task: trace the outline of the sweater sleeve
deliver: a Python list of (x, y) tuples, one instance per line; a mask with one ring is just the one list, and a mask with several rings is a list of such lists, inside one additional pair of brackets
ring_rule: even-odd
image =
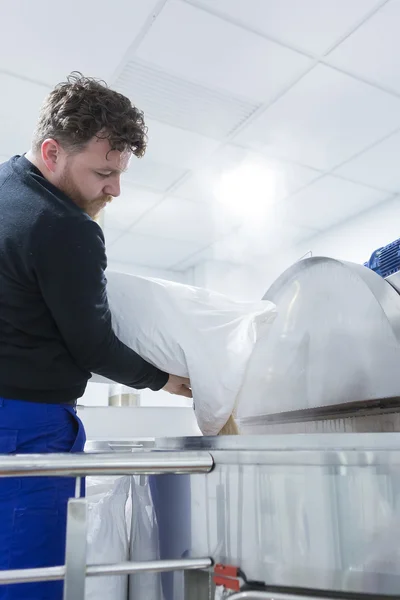
[(119, 340), (112, 329), (112, 321), (107, 297), (105, 271), (107, 264), (103, 234), (101, 228), (92, 220), (65, 219), (46, 229), (37, 246), (35, 261), (37, 278), (43, 298), (72, 357), (81, 368), (134, 388), (142, 389), (147, 387), (155, 391), (159, 390), (167, 383), (168, 375), (151, 365)]

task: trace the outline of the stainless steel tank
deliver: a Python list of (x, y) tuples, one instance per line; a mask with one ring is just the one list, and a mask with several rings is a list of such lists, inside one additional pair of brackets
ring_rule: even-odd
[[(259, 341), (251, 358), (239, 399), (238, 415), (245, 433), (343, 431), (368, 431), (374, 428), (378, 431), (399, 429), (398, 417), (381, 417), (400, 410), (400, 297), (395, 288), (377, 274), (362, 266), (326, 258), (315, 257), (301, 261), (290, 268), (273, 284), (264, 297), (277, 305), (278, 315), (267, 336)], [(303, 423), (298, 428), (292, 424)]]
[[(339, 434), (335, 435), (237, 436), (220, 438), (192, 438), (157, 440), (158, 448), (179, 451), (209, 449), (215, 461), (215, 470), (209, 475), (182, 476), (168, 475), (152, 478), (153, 495), (160, 529), (160, 549), (162, 558), (211, 556), (215, 562), (240, 567), (248, 579), (278, 589), (298, 589), (400, 595), (400, 436), (396, 434)], [(201, 599), (209, 597), (209, 577), (192, 579), (192, 587), (184, 586), (183, 575), (169, 574), (163, 578), (165, 600), (181, 600), (194, 597)]]

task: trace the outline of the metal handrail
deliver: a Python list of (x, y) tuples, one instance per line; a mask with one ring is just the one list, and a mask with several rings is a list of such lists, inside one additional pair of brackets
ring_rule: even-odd
[(86, 576), (119, 575), (152, 571), (157, 572), (209, 568), (212, 564), (211, 558), (150, 561), (142, 563), (129, 562), (105, 565), (86, 565), (86, 539), (87, 505), (85, 500), (80, 498), (80, 478), (84, 476), (182, 474), (209, 473), (215, 465), (210, 452), (156, 452), (137, 454), (116, 453), (110, 454), (70, 454), (0, 455), (0, 478), (42, 476), (76, 477), (76, 497), (69, 500), (68, 507), (66, 546), (66, 561), (65, 565), (32, 569), (4, 570), (0, 572), (0, 585), (45, 581), (64, 580), (64, 600), (84, 600), (85, 580)]
[[(91, 565), (86, 566), (86, 577), (117, 575), (127, 575), (136, 573), (151, 572), (164, 572), (177, 570), (182, 571), (187, 570), (206, 569), (212, 566), (212, 560), (209, 558), (201, 558), (197, 559), (189, 559), (167, 560), (136, 562), (126, 562), (113, 564)], [(0, 584), (29, 583), (36, 582), (64, 580), (66, 572), (66, 566), (56, 566), (28, 569), (20, 569), (4, 571), (0, 571)]]
[(332, 597), (327, 596), (318, 594), (313, 596), (293, 594), (282, 593), (269, 591), (245, 591), (241, 592), (235, 593), (229, 596), (229, 600), (295, 600), (332, 600)]
[(211, 471), (214, 465), (213, 459), (210, 453), (206, 452), (151, 452), (147, 453), (139, 453), (69, 454), (0, 455), (0, 477), (53, 476), (67, 476), (74, 477), (116, 475), (127, 475), (178, 474), (188, 474), (207, 473)]

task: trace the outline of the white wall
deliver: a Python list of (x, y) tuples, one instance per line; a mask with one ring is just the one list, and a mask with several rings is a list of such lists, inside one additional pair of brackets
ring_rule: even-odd
[(222, 261), (206, 261), (191, 269), (190, 276), (188, 273), (188, 281), (197, 286), (206, 288), (226, 295), (241, 301), (246, 301), (259, 300), (264, 294), (267, 288), (263, 279), (262, 275), (256, 267), (237, 265)]
[(108, 264), (108, 270), (115, 271), (146, 277), (153, 277), (182, 283), (186, 283), (188, 275), (186, 272), (168, 270), (142, 266), (129, 263), (125, 263), (110, 261)]
[[(362, 264), (369, 259), (374, 250), (395, 240), (400, 237), (400, 197), (386, 202), (348, 221), (285, 251), (281, 251), (271, 260), (264, 260), (265, 271), (269, 284), (273, 283), (277, 276), (310, 250), (314, 256), (327, 256), (338, 259)], [(262, 268), (259, 262), (258, 269)]]
[(89, 382), (85, 392), (84, 396), (78, 400), (78, 404), (84, 406), (108, 406), (108, 402), (109, 388), (108, 384), (98, 383), (91, 383)]
[(196, 267), (192, 271), (193, 284), (207, 287), (241, 300), (252, 300), (261, 298), (269, 287), (277, 278), (280, 274), (310, 251), (313, 256), (320, 255), (362, 264), (367, 261), (374, 250), (391, 242), (400, 237), (400, 198), (396, 198), (367, 211), (348, 221), (325, 232), (311, 238), (295, 246), (283, 248), (270, 255), (254, 259), (251, 266), (237, 266), (227, 263), (210, 261)]

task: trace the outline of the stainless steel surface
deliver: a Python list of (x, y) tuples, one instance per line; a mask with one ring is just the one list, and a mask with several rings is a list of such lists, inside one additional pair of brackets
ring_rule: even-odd
[(81, 477), (77, 477), (75, 483), (75, 498), (79, 498), (81, 497), (82, 485), (82, 479)]
[(87, 440), (85, 446), (85, 452), (90, 453), (98, 453), (119, 452), (135, 452), (154, 447), (155, 442), (154, 438), (134, 438), (127, 440)]
[(400, 293), (400, 271), (396, 273), (385, 278), (388, 283), (398, 292)]
[(109, 406), (118, 407), (136, 407), (140, 406), (140, 393), (136, 392), (135, 394), (132, 389), (132, 393), (125, 393), (115, 394), (109, 397)]
[(85, 499), (79, 499), (75, 498), (69, 500), (68, 505), (66, 540), (66, 558), (63, 600), (85, 600), (86, 563), (87, 515), (87, 504)]
[(180, 438), (160, 438), (155, 441), (155, 449), (165, 451), (203, 451), (210, 452), (214, 457), (216, 449), (235, 452), (240, 451), (277, 451), (281, 453), (286, 451), (290, 459), (290, 464), (297, 460), (297, 455), (299, 451), (317, 452), (321, 457), (325, 453), (333, 452), (337, 454), (340, 448), (340, 457), (344, 456), (344, 451), (353, 451), (366, 453), (370, 456), (375, 456), (377, 451), (396, 451), (396, 457), (400, 447), (400, 435), (396, 433), (369, 433), (355, 434), (345, 433), (325, 434), (310, 435), (250, 436), (184, 437)]
[(63, 580), (65, 575), (65, 566), (56, 566), (54, 567), (49, 567), (26, 569), (4, 570), (0, 570), (0, 585), (20, 583), (32, 583), (46, 581), (52, 581)]
[[(184, 556), (211, 556), (215, 562), (240, 566), (249, 580), (260, 581), (271, 586), (330, 590), (346, 593), (352, 592), (397, 595), (400, 589), (400, 436), (396, 434), (312, 435), (262, 436), (168, 440), (156, 441), (156, 445), (186, 452), (209, 449), (214, 459), (216, 468), (208, 475), (150, 477), (151, 487), (159, 525), (161, 558), (168, 559)], [(166, 600), (182, 598), (182, 590), (174, 588)]]
[(229, 600), (332, 600), (332, 598), (327, 595), (321, 594), (313, 595), (313, 596), (293, 594), (286, 594), (275, 592), (253, 591), (245, 591), (243, 592), (235, 593), (229, 596)]
[(184, 473), (208, 473), (213, 467), (213, 461), (211, 456), (208, 452), (184, 454), (180, 453), (156, 452), (152, 453), (138, 453), (130, 454), (126, 453), (104, 454), (66, 454), (20, 455), (10, 456), (0, 455), (0, 477), (48, 476), (72, 476), (77, 477), (89, 475), (120, 475), (143, 474)]
[[(198, 558), (194, 559), (166, 560), (141, 562), (130, 562), (111, 564), (85, 566), (85, 560), (83, 563), (85, 573), (87, 577), (92, 577), (114, 575), (124, 575), (145, 572), (166, 572), (176, 570), (183, 571), (201, 569), (206, 569), (212, 566), (212, 562), (210, 558)], [(57, 566), (30, 569), (4, 570), (0, 571), (0, 585), (20, 583), (63, 580), (66, 576), (66, 566)], [(75, 600), (79, 599), (78, 595)]]
[(309, 258), (293, 265), (273, 284), (264, 297), (277, 305), (278, 315), (265, 336), (260, 339), (251, 357), (239, 399), (238, 415), (239, 419), (326, 406), (334, 406), (369, 400), (400, 397), (400, 296), (384, 279), (364, 267), (327, 258)]

